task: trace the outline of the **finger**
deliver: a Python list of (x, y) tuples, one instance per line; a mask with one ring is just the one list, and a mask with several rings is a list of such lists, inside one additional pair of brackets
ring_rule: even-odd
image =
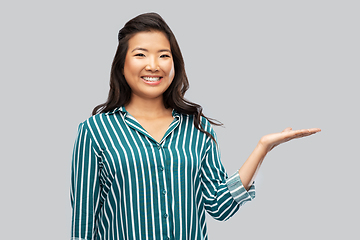
[(321, 132), (321, 129), (319, 128), (312, 128), (307, 130), (310, 132), (315, 132), (313, 133), (320, 132)]
[(289, 138), (291, 139), (300, 138), (312, 135), (318, 132), (319, 131), (312, 131), (304, 130), (300, 130), (300, 132), (298, 132)]
[(296, 130), (292, 131), (293, 136), (294, 135), (309, 134), (313, 134), (321, 131), (321, 129), (319, 128), (312, 128), (310, 129), (306, 129)]
[(311, 135), (319, 131), (317, 130), (302, 129), (300, 130), (294, 130), (283, 132), (284, 141), (288, 141), (297, 138), (299, 138)]
[(317, 128), (314, 128), (310, 129), (305, 129), (299, 130), (300, 132), (295, 135), (298, 137), (300, 137), (312, 135), (316, 133), (321, 131), (321, 129)]
[(292, 130), (292, 128), (290, 127), (285, 128), (282, 132), (287, 132)]

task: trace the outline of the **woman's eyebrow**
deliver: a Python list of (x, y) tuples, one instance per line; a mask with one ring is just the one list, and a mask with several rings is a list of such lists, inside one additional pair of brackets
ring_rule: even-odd
[(171, 53), (172, 52), (168, 49), (163, 49), (158, 51), (159, 52), (167, 52)]
[(144, 51), (148, 52), (148, 50), (143, 48), (138, 47), (136, 48), (135, 48), (131, 51), (133, 52), (137, 50)]
[[(135, 48), (130, 52), (133, 52), (137, 50), (141, 51), (145, 51), (148, 52), (148, 50), (144, 48), (138, 47), (136, 48)], [(172, 52), (168, 49), (162, 49), (157, 52), (167, 52), (171, 53)]]

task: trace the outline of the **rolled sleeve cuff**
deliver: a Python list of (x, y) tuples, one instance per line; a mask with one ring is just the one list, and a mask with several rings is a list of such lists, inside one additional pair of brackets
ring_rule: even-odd
[(241, 205), (245, 204), (246, 202), (250, 201), (255, 198), (255, 190), (254, 181), (248, 191), (247, 192), (241, 181), (238, 171), (235, 173), (226, 180), (226, 183), (230, 192), (232, 196), (235, 200), (237, 202)]

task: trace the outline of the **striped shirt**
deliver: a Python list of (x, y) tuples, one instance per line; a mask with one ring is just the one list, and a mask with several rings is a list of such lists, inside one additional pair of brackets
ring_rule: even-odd
[[(238, 172), (228, 178), (225, 170), (221, 162), (217, 145), (211, 138), (194, 127), (193, 120), (193, 115), (184, 115), (173, 110), (172, 114), (174, 118), (160, 142), (153, 139), (132, 115), (128, 113), (124, 107), (119, 107), (111, 112), (94, 115), (79, 125), (77, 138), (74, 145), (73, 157), (71, 171), (71, 188), (70, 193), (72, 209), (72, 221), (71, 240), (88, 239), (113, 240), (148, 239), (161, 240), (172, 239), (176, 240), (189, 239), (208, 239), (205, 217), (205, 211), (216, 219), (222, 221), (226, 220), (236, 213), (240, 206), (255, 197), (255, 188), (253, 184), (248, 191), (243, 187)], [(216, 138), (215, 133), (207, 120), (203, 117), (201, 121), (206, 131)]]

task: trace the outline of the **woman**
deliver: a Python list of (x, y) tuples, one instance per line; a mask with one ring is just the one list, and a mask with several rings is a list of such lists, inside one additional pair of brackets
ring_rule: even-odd
[(188, 84), (182, 56), (174, 35), (161, 17), (153, 12), (137, 16), (128, 22), (119, 32), (119, 45), (112, 65), (109, 96), (107, 102), (96, 107), (93, 111), (93, 116), (80, 124), (73, 152), (71, 198), (73, 211), (72, 224), (72, 239), (207, 239), (207, 231), (205, 219), (205, 211), (218, 220), (226, 220), (236, 213), (240, 206), (255, 197), (254, 178), (266, 154), (277, 145), (295, 138), (307, 136), (320, 131), (320, 129), (307, 129), (294, 131), (288, 128), (282, 132), (264, 136), (239, 171), (228, 177), (219, 157), (215, 134), (210, 124), (220, 125), (204, 116), (200, 106), (184, 99)]

